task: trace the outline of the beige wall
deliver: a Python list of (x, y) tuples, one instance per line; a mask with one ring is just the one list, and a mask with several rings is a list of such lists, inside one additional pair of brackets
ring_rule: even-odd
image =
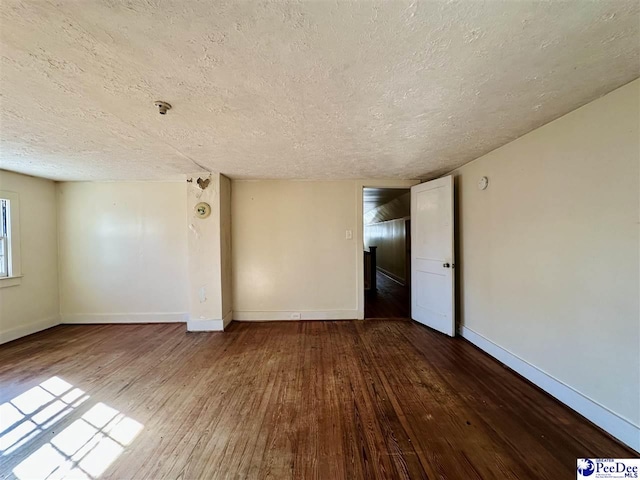
[[(233, 302), (234, 318), (241, 320), (259, 320), (292, 319), (292, 315), (300, 313), (302, 319), (337, 319), (364, 318), (363, 237), (363, 187), (407, 188), (419, 182), (414, 180), (380, 179), (375, 180), (327, 181), (232, 181), (232, 216)], [(346, 239), (348, 229), (352, 238)]]
[[(356, 209), (356, 185), (354, 181), (331, 182), (278, 181), (234, 181), (232, 187), (232, 242), (234, 319), (291, 319), (291, 313), (300, 312), (303, 318), (355, 318), (357, 314), (356, 269), (356, 250), (362, 255), (362, 248), (355, 249)], [(352, 230), (352, 239), (346, 239), (346, 230)]]
[[(198, 175), (192, 176), (187, 189), (188, 245), (189, 285), (189, 317), (188, 330), (195, 331), (223, 330), (232, 318), (231, 285), (231, 256), (230, 180), (222, 174), (213, 173), (201, 178), (209, 179), (209, 183), (203, 190), (197, 183)], [(210, 216), (206, 218), (196, 217), (195, 206), (202, 201), (211, 206)]]
[[(212, 174), (203, 179), (209, 179), (210, 183), (204, 190), (197, 183), (198, 175), (192, 176), (187, 188), (188, 246), (189, 313), (189, 321), (199, 322), (198, 326), (190, 326), (189, 329), (209, 329), (206, 322), (219, 324), (222, 329), (222, 308), (220, 254), (220, 209), (219, 204), (220, 174)], [(202, 201), (211, 206), (210, 216), (206, 218), (199, 218), (195, 212), (195, 206)]]
[(377, 246), (376, 255), (377, 267), (385, 273), (400, 282), (405, 284), (406, 278), (406, 238), (405, 223), (409, 218), (402, 218), (373, 224), (365, 225), (365, 247), (373, 246)]
[(187, 309), (187, 261), (186, 188), (184, 183), (123, 182), (105, 183), (79, 182), (59, 184), (58, 205), (61, 315), (63, 322), (126, 321), (154, 322), (183, 320)]
[(0, 284), (0, 344), (54, 325), (59, 323), (57, 236), (57, 221), (55, 183), (51, 181), (27, 176), (0, 170), (0, 190), (14, 192), (19, 195), (21, 257), (21, 272), (23, 276), (19, 285), (4, 287)]
[[(639, 125), (640, 79), (504, 146), (463, 167), (456, 172), (459, 238), (458, 265), (460, 292), (460, 318), (462, 325), (524, 360), (637, 426), (640, 422), (639, 216), (640, 136)], [(486, 175), (490, 182), (487, 190), (479, 191), (477, 181)]]

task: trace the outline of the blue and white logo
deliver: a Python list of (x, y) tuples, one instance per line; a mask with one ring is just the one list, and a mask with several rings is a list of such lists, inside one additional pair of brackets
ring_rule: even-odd
[(597, 480), (598, 479), (636, 479), (640, 480), (640, 458), (621, 459), (605, 458), (581, 458), (577, 460), (577, 479)]
[(593, 474), (595, 470), (595, 466), (594, 462), (590, 459), (577, 459), (577, 470), (579, 474), (583, 477), (587, 477)]

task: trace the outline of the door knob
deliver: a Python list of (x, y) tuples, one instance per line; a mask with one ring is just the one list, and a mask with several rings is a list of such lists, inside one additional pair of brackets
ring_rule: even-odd
[(448, 263), (444, 263), (443, 266), (445, 268), (449, 268), (452, 266)]

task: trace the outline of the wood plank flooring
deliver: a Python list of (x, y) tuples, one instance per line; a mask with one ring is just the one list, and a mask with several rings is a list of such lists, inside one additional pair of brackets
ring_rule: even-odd
[(183, 324), (76, 326), (60, 326), (0, 347), (0, 420), (10, 424), (0, 431), (0, 475), (4, 478), (55, 478), (78, 475), (87, 478), (146, 479), (290, 479), (575, 479), (576, 457), (631, 457), (634, 453), (462, 339), (449, 339), (410, 321), (322, 321), (296, 322), (234, 323), (226, 333), (187, 333)]
[(411, 300), (409, 287), (400, 285), (400, 284), (378, 271), (376, 276), (377, 286), (377, 291), (365, 292), (365, 318), (386, 319), (410, 319)]

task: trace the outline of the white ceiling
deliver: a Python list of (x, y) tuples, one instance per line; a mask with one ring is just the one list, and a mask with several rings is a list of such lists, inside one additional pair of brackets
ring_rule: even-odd
[(367, 188), (369, 187), (363, 189), (363, 215), (378, 207), (388, 203), (397, 198), (408, 193), (411, 189), (403, 188)]
[[(171, 179), (200, 171), (200, 166), (238, 178), (430, 178), (465, 163), (640, 76), (640, 1), (461, 1), (269, 2), (192, 0), (172, 1), (85, 1), (3, 0), (1, 4), (1, 168), (61, 180)], [(175, 106), (166, 116), (160, 116), (153, 105), (154, 100), (166, 100)]]

